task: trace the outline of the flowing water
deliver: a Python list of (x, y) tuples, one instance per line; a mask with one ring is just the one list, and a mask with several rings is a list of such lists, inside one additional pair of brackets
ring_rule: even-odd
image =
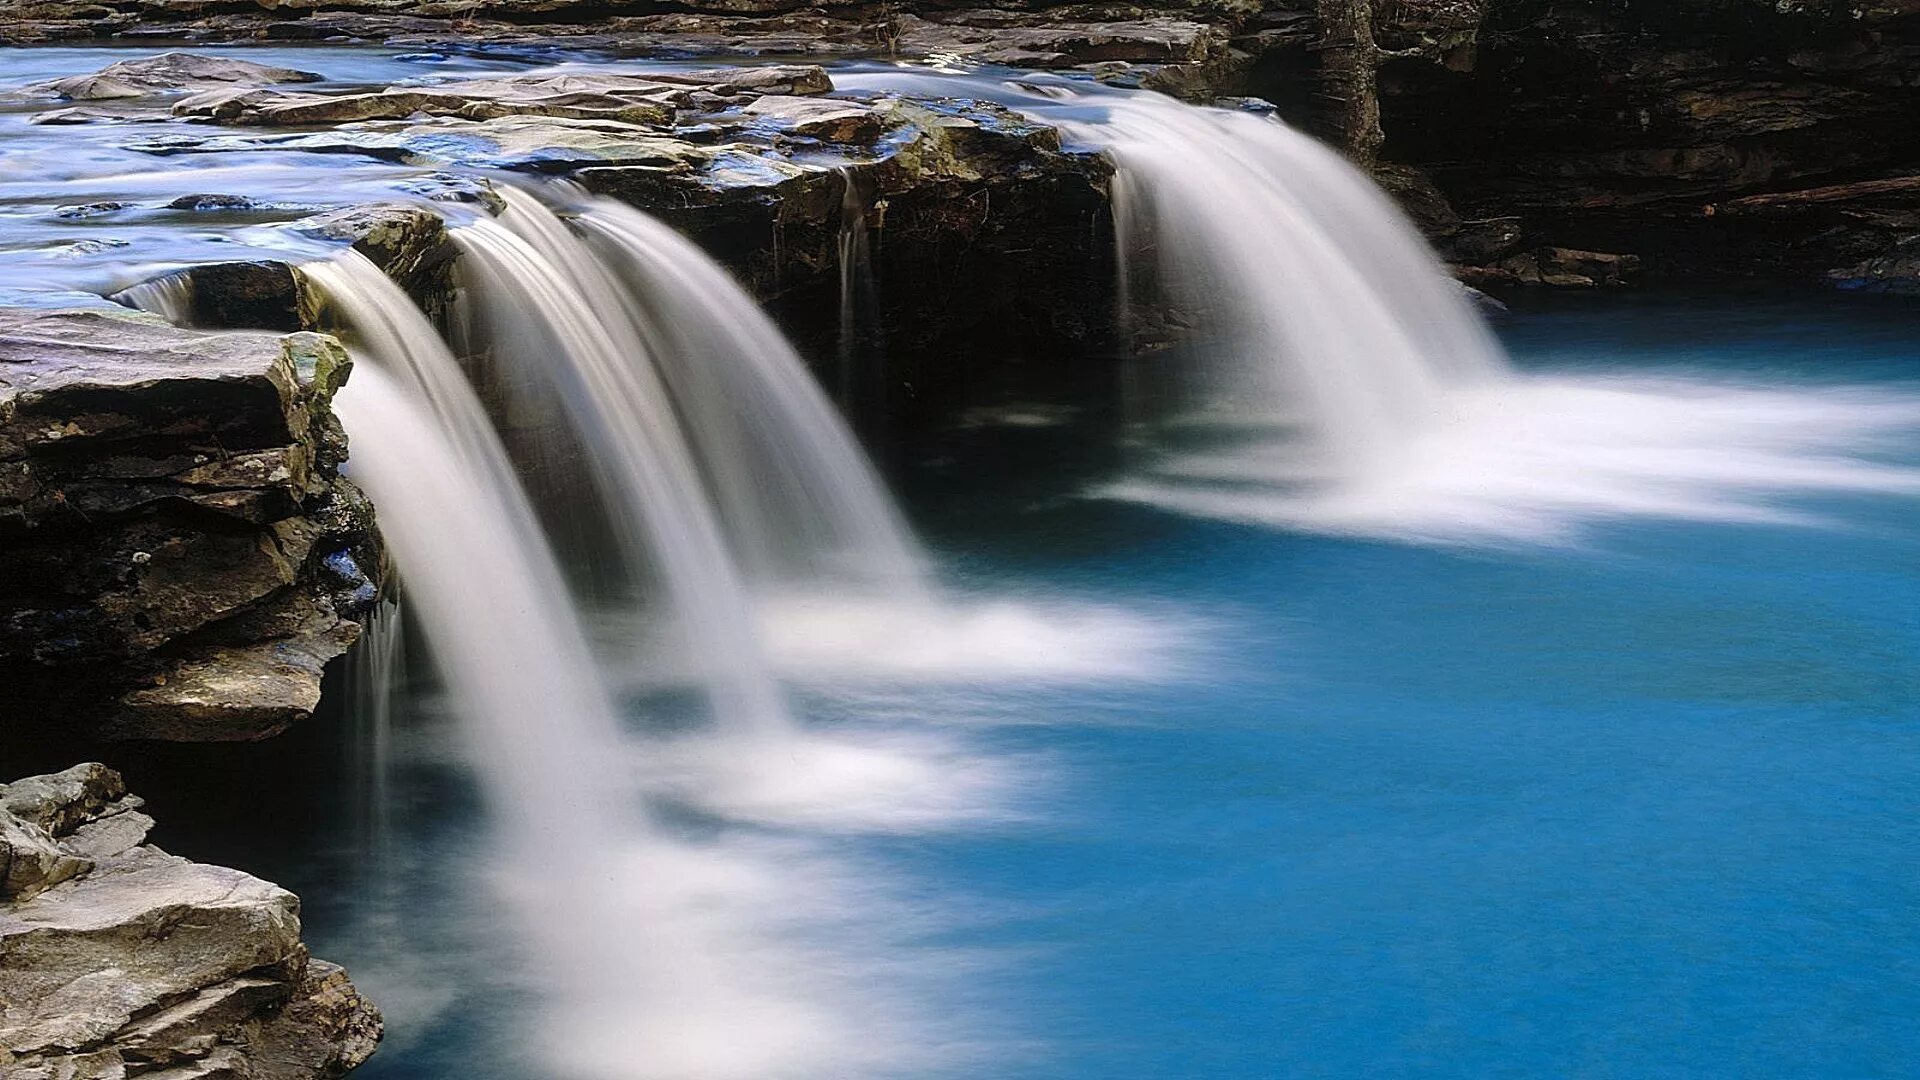
[[(478, 357), (469, 369), (400, 289), (352, 252), (302, 267), (359, 358), (339, 405), (434, 671), (404, 666), (390, 610), (371, 639), (365, 711), (189, 773), (129, 772), (154, 797), (169, 848), (239, 863), (303, 891), (315, 951), (346, 963), (391, 1019), (369, 1077), (580, 1078), (1506, 1076), (1900, 1076), (1920, 1054), (1916, 730), (1920, 529), (1920, 318), (1899, 305), (1698, 298), (1525, 312), (1509, 325), (1510, 363), (1388, 204), (1334, 156), (1271, 120), (1036, 75), (951, 76), (868, 67), (836, 76), (843, 87), (991, 97), (1050, 119), (1115, 156), (1127, 319), (1190, 324), (1168, 362), (1087, 373), (1055, 401), (1013, 383), (956, 427), (907, 441), (910, 506), (933, 540), (926, 556), (792, 349), (716, 266), (643, 214), (564, 191), (505, 190), (506, 214), (455, 220), (468, 292), (454, 335)], [(228, 244), (313, 255), (262, 211), (193, 236), (174, 219), (132, 221), (123, 258), (31, 231), (15, 284), (112, 292)], [(312, 197), (418, 182), (417, 170), (206, 158), (221, 181)], [(106, 134), (83, 135), (95, 159), (52, 198), (179, 191), (181, 169), (137, 170)], [(47, 185), (0, 166), (0, 207), (42, 222)], [(123, 301), (179, 318), (192, 298), (166, 282), (126, 291)], [(615, 561), (624, 592), (585, 589), (572, 561)], [(343, 82), (412, 60), (341, 51)], [(545, 474), (579, 449), (596, 484), (578, 491)], [(572, 516), (608, 521), (614, 544), (554, 527)], [(312, 753), (358, 729), (375, 740), (356, 755)], [(294, 787), (306, 826), (265, 822)], [(315, 761), (346, 758), (362, 782), (338, 785)], [(696, 687), (718, 724), (678, 700)]]

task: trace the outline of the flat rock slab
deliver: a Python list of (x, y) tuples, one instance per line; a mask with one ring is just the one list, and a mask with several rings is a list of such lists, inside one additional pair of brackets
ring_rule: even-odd
[(251, 126), (302, 126), (434, 116), (480, 119), (520, 115), (606, 120), (655, 125), (670, 125), (680, 109), (713, 109), (763, 94), (800, 95), (825, 93), (831, 85), (823, 69), (811, 66), (781, 65), (759, 69), (723, 68), (689, 72), (632, 74), (601, 72), (517, 75), (456, 80), (427, 86), (395, 86), (372, 92), (330, 94), (270, 89), (222, 88), (184, 98), (173, 106), (174, 115)]
[(222, 87), (253, 86), (321, 81), (322, 76), (314, 73), (264, 65), (228, 56), (210, 56), (187, 53), (168, 53), (157, 56), (118, 62), (96, 72), (28, 85), (19, 92), (23, 96), (92, 101), (141, 97)]
[(0, 461), (34, 450), (66, 449), (90, 442), (202, 437), (235, 448), (285, 444), (295, 439), (299, 389), (295, 370), (276, 335), (197, 333), (148, 319), (101, 312), (45, 312), (0, 310)]

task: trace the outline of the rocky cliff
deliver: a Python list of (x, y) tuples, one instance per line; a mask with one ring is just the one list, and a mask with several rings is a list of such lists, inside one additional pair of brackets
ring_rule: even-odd
[(91, 764), (0, 786), (0, 1075), (12, 1080), (115, 1080), (132, 1075), (167, 1080), (248, 1076), (257, 1080), (311, 1080), (341, 1076), (369, 1057), (381, 1035), (381, 1018), (338, 967), (310, 957), (300, 939), (299, 899), (283, 889), (240, 872), (188, 861), (141, 842), (153, 823), (111, 768)]

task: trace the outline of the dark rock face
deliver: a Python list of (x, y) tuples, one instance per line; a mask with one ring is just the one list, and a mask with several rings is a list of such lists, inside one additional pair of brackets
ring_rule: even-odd
[[(860, 103), (767, 96), (718, 123), (741, 123), (737, 143), (688, 148), (700, 161), (691, 167), (648, 165), (590, 167), (576, 174), (586, 188), (633, 203), (675, 225), (731, 268), (772, 310), (810, 356), (846, 355), (845, 332), (886, 339), (886, 364), (856, 381), (856, 413), (908, 419), (959, 397), (969, 365), (982, 358), (1101, 356), (1111, 349), (1112, 282), (1105, 241), (1110, 164), (1097, 156), (1063, 152), (1057, 132), (994, 105), (878, 97)], [(840, 325), (842, 290), (863, 291), (853, 328)], [(832, 166), (808, 161), (808, 147), (835, 150)]]
[(321, 669), (358, 635), (353, 616), (379, 567), (362, 498), (336, 474), (346, 448), (327, 404), (350, 368), (338, 344), (320, 335), (207, 334), (181, 330), (133, 313), (0, 310), (0, 530), (8, 555), (0, 564), (0, 676), (9, 686), (4, 722), (23, 725), (57, 702), (67, 723), (88, 726), (107, 736), (237, 740), (265, 737), (310, 714), (318, 700)]
[(367, 1059), (381, 1037), (381, 1016), (336, 966), (312, 959), (300, 941), (299, 900), (281, 888), (234, 870), (190, 862), (141, 843), (154, 823), (116, 773), (100, 764), (89, 764), (0, 786), (0, 1074), (21, 1080), (108, 1080), (133, 1075), (311, 1080), (341, 1076)]
[[(1900, 224), (1879, 214), (1904, 178), (1920, 172), (1920, 139), (1909, 121), (1920, 98), (1920, 6), (1911, 3), (1775, 2), (1763, 0), (1487, 0), (1471, 63), (1456, 69), (1414, 62), (1389, 67), (1385, 84), (1389, 156), (1425, 167), (1467, 220), (1501, 219), (1518, 227), (1527, 243), (1641, 253), (1654, 269), (1818, 277), (1896, 243)], [(1865, 181), (1845, 195), (1824, 190)], [(1745, 201), (1777, 195), (1786, 199), (1767, 205)]]

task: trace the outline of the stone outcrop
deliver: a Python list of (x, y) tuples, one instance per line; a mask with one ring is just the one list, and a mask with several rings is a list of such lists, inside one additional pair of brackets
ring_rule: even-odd
[(348, 648), (358, 632), (352, 617), (374, 600), (378, 560), (363, 499), (336, 473), (346, 450), (327, 403), (351, 367), (338, 344), (324, 335), (213, 334), (185, 330), (118, 308), (80, 311), (0, 310), (0, 532), (8, 557), (0, 562), (0, 678), (8, 687), (0, 723), (23, 725), (46, 716), (111, 737), (246, 740), (268, 736), (312, 713), (325, 663)]
[(381, 1035), (380, 1015), (337, 966), (310, 958), (302, 942), (298, 899), (284, 889), (235, 870), (191, 862), (142, 843), (153, 823), (116, 772), (97, 763), (0, 786), (0, 1075), (12, 1080), (117, 1080), (134, 1074), (161, 1080), (230, 1077), (264, 1080), (315, 1080), (341, 1076), (371, 1055)]
[(1893, 248), (1904, 233), (1895, 191), (1920, 169), (1920, 138), (1909, 121), (1920, 98), (1920, 6), (1909, 2), (1718, 0), (1606, 3), (1595, 0), (1485, 0), (1471, 56), (1455, 66), (1402, 62), (1383, 72), (1388, 155), (1426, 168), (1467, 221), (1503, 220), (1521, 235), (1494, 262), (1539, 245), (1639, 253), (1650, 272), (1785, 275), (1816, 281)]

